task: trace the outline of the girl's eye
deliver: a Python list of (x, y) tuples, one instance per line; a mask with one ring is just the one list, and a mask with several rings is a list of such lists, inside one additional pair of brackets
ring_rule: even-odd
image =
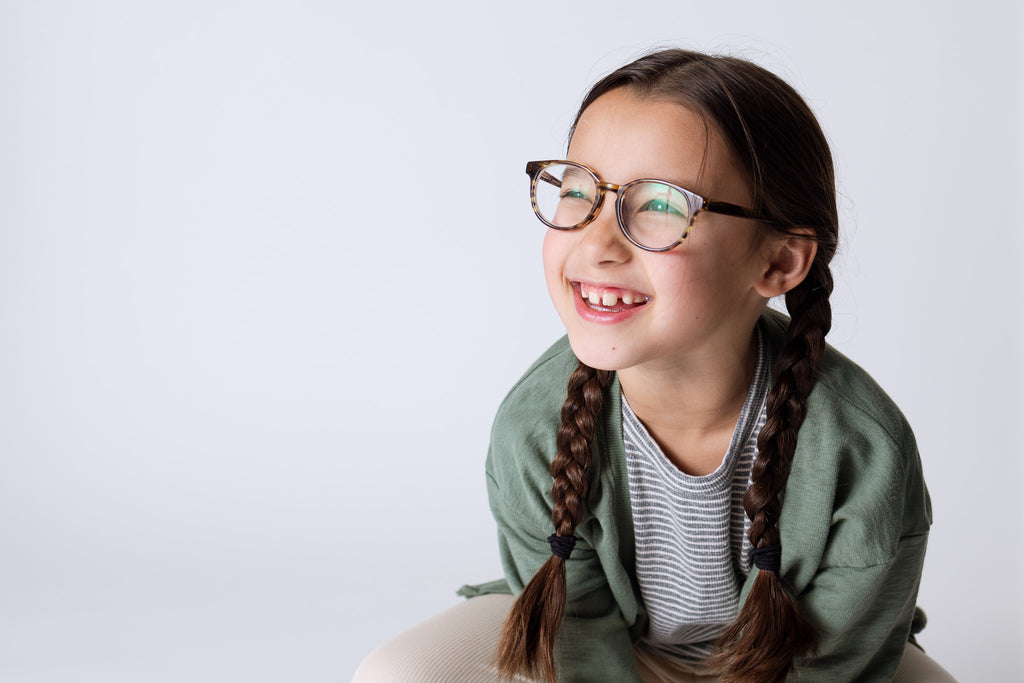
[(562, 199), (589, 200), (589, 198), (585, 192), (578, 188), (568, 188), (563, 190), (559, 197)]
[(638, 212), (649, 211), (669, 214), (682, 217), (686, 215), (664, 197), (657, 197), (649, 200), (639, 207)]

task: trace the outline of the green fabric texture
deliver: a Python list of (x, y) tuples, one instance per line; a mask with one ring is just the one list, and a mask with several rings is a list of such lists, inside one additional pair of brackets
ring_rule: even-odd
[[(912, 622), (932, 514), (914, 436), (898, 408), (862, 369), (830, 347), (817, 373), (788, 480), (779, 524), (782, 546), (782, 575), (806, 616), (817, 626), (820, 642), (816, 656), (797, 662), (790, 681), (890, 680), (897, 669)], [(647, 617), (635, 575), (634, 535), (622, 432), (619, 383), (616, 379), (609, 385), (595, 442), (587, 510), (576, 531), (578, 542), (566, 566), (568, 603), (555, 648), (561, 682), (640, 681), (631, 647), (647, 630)], [(552, 532), (549, 465), (555, 454), (555, 437), (568, 378), (578, 362), (564, 337), (539, 358), (503, 401), (494, 423), (485, 469), (490, 503), (498, 528), (499, 549), (506, 580), (460, 589), (466, 597), (492, 592), (519, 592), (551, 554), (546, 538)], [(769, 309), (761, 319), (770, 344), (779, 349), (788, 318)], [(744, 601), (757, 569), (748, 575), (740, 598)]]

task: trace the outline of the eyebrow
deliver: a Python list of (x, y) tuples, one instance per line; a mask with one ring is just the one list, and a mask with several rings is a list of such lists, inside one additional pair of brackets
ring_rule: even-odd
[[(620, 186), (638, 180), (642, 180), (653, 181), (677, 186), (683, 188), (702, 197), (706, 196), (701, 192), (691, 188), (698, 183), (691, 184), (673, 179), (663, 175), (655, 174), (644, 174), (619, 183), (612, 183)], [(574, 176), (578, 176), (591, 177), (583, 169), (575, 166), (568, 166), (563, 178), (567, 180)], [(602, 177), (598, 173), (600, 182), (612, 182)], [(591, 169), (592, 172), (596, 173), (598, 172)]]
[(563, 180), (570, 179), (570, 180), (574, 177), (581, 177), (591, 179), (589, 174), (582, 169), (574, 166), (566, 166), (566, 170), (563, 176)]

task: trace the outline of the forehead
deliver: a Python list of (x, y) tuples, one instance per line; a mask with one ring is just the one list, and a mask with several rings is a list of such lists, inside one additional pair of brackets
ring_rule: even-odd
[(606, 93), (593, 102), (581, 115), (569, 146), (568, 159), (587, 165), (609, 182), (621, 184), (637, 178), (650, 177), (667, 180), (698, 191), (707, 191), (723, 184), (731, 185), (738, 175), (731, 158), (715, 128), (693, 111), (675, 102), (638, 98), (625, 87)]

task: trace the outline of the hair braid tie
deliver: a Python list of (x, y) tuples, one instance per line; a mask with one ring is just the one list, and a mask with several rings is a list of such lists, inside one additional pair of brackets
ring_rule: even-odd
[(552, 554), (564, 560), (568, 560), (575, 545), (577, 540), (575, 536), (561, 536), (553, 534), (548, 537), (547, 540), (551, 548)]
[(779, 572), (781, 568), (781, 544), (772, 544), (751, 550), (749, 554), (749, 561), (760, 570), (765, 571)]

